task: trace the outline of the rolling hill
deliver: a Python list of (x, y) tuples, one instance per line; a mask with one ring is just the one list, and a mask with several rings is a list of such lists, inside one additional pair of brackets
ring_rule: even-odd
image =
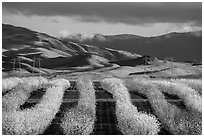
[[(104, 35), (98, 34), (90, 39), (81, 39), (81, 35), (77, 35), (77, 37), (68, 40), (68, 39), (57, 38), (44, 33), (37, 32), (26, 28), (13, 26), (8, 24), (2, 24), (2, 73), (4, 77), (13, 75), (22, 76), (26, 76), (34, 74), (53, 74), (53, 76), (60, 74), (75, 75), (87, 73), (94, 73), (94, 75), (107, 76), (123, 77), (139, 75), (151, 75), (152, 77), (175, 76), (190, 76), (194, 75), (202, 76), (202, 65), (192, 66), (192, 63), (172, 62), (160, 60), (156, 57), (162, 58), (168, 56), (177, 59), (188, 61), (186, 60), (200, 59), (202, 53), (201, 36), (202, 38), (201, 32), (177, 33), (166, 34), (166, 35), (155, 37), (143, 37), (135, 35), (124, 34), (120, 35)], [(140, 55), (135, 53), (144, 53)], [(80, 38), (80, 41), (76, 39)]]
[[(102, 47), (92, 46), (88, 44), (84, 44), (68, 41), (64, 41), (54, 37), (47, 34), (34, 31), (28, 29), (7, 24), (2, 24), (2, 51), (3, 71), (11, 71), (14, 67), (18, 73), (19, 68), (24, 69), (26, 73), (32, 72), (51, 73), (61, 71), (71, 72), (75, 71), (81, 71), (89, 69), (94, 69), (114, 65), (110, 62), (115, 62), (123, 60), (135, 59), (142, 56), (141, 55), (134, 53), (121, 50), (117, 50), (109, 48)], [(38, 60), (36, 59), (40, 59), (40, 65)], [(13, 61), (15, 57), (17, 60)], [(41, 67), (41, 69), (38, 68)]]
[(61, 39), (66, 41), (80, 42), (86, 44), (94, 45), (100, 47), (106, 47), (116, 49), (124, 50), (137, 53), (143, 55), (148, 55), (156, 57), (160, 59), (163, 59), (167, 57), (173, 57), (176, 61), (180, 61), (182, 62), (195, 60), (200, 61), (202, 60), (202, 31), (198, 31), (194, 32), (178, 33), (175, 32), (159, 36), (151, 37), (144, 37), (136, 35), (127, 34), (115, 35), (105, 35), (97, 34), (95, 35), (91, 38), (85, 39), (81, 39), (84, 37), (80, 35), (71, 36), (73, 37), (61, 38)]

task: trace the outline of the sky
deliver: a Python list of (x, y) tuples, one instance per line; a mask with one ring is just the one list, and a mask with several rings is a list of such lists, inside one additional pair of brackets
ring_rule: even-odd
[(6, 24), (11, 24), (17, 26), (25, 27), (37, 31), (42, 32), (58, 37), (66, 37), (75, 34), (80, 33), (90, 37), (94, 34), (103, 34), (107, 35), (124, 34), (133, 34), (143, 36), (154, 36), (161, 35), (166, 33), (175, 32), (180, 32), (195, 31), (202, 30), (202, 2), (163, 2), (144, 2), (146, 3), (138, 2), (101, 2), (103, 3), (97, 2), (78, 2), (74, 3), (68, 2), (2, 2), (2, 22)]

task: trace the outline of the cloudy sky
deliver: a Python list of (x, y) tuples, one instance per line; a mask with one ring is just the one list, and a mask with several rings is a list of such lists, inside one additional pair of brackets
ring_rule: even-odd
[(12, 24), (18, 26), (26, 27), (30, 29), (38, 31), (47, 33), (54, 36), (66, 36), (72, 34), (80, 33), (89, 35), (94, 33), (107, 34), (133, 34), (145, 36), (153, 36), (171, 32), (175, 31), (179, 32), (194, 31), (202, 29), (202, 2), (192, 3), (148, 3), (150, 2), (142, 3), (137, 2), (133, 3), (128, 2), (118, 3), (97, 3), (99, 2), (93, 3), (61, 3), (63, 2), (55, 3), (44, 3), (40, 2), (34, 3), (26, 3), (2, 2), (2, 17), (3, 23)]

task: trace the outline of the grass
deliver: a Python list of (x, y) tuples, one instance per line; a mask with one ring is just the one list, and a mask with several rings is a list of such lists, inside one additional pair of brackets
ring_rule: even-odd
[[(168, 91), (177, 90), (174, 92), (178, 92), (181, 93), (178, 89), (178, 88), (173, 87), (176, 86), (171, 83), (159, 81), (155, 82), (148, 79), (137, 78), (139, 79), (130, 79), (125, 81), (125, 83), (128, 89), (135, 90), (140, 93), (145, 95), (150, 103), (154, 111), (154, 113), (159, 119), (162, 123), (163, 127), (167, 130), (169, 130), (172, 134), (176, 134), (176, 135), (180, 134), (184, 135), (185, 134), (191, 134), (193, 135), (198, 134), (202, 134), (202, 116), (200, 112), (191, 110), (182, 110), (175, 106), (167, 102), (163, 93), (162, 94), (163, 90)], [(187, 88), (181, 86), (180, 90), (184, 90), (181, 88)], [(162, 86), (162, 83), (166, 83), (164, 84)], [(161, 90), (160, 86), (161, 87), (163, 88)], [(166, 84), (168, 83), (169, 85)]]
[(180, 83), (176, 83), (176, 81), (172, 82), (167, 81), (163, 80), (155, 80), (151, 82), (157, 86), (157, 88), (160, 90), (167, 93), (176, 95), (182, 99), (187, 107), (189, 108), (187, 109), (194, 109), (191, 111), (195, 110), (199, 112), (202, 112), (202, 98), (195, 90), (184, 84), (179, 82)]
[(182, 110), (173, 105), (169, 104), (162, 93), (158, 90), (151, 90), (147, 95), (149, 101), (155, 112), (155, 113), (162, 122), (164, 126), (168, 131), (169, 129), (171, 133), (174, 134), (178, 135), (179, 134), (185, 135), (186, 134), (201, 134), (202, 129), (201, 120), (202, 122), (201, 116), (198, 112)]
[[(114, 78), (107, 78), (101, 81), (101, 87), (113, 95), (113, 97), (116, 103), (116, 107), (117, 126), (123, 134), (130, 135), (135, 135), (142, 134), (147, 135), (158, 134), (161, 126), (173, 134), (180, 135), (180, 134), (185, 135), (198, 135), (202, 134), (202, 80), (190, 79), (173, 79), (167, 80), (143, 78), (134, 78), (122, 80)], [(34, 134), (41, 134), (48, 127), (58, 111), (63, 99), (64, 92), (70, 85), (69, 81), (62, 79), (49, 80), (42, 77), (28, 77), (18, 78), (15, 77), (11, 78), (3, 79), (2, 83), (3, 93), (6, 93), (2, 98), (2, 130), (3, 134), (15, 135)], [(76, 107), (65, 110), (60, 126), (64, 133), (70, 135), (87, 135), (92, 133), (96, 119), (96, 98), (92, 80), (86, 76), (78, 79), (77, 84), (77, 89), (80, 94), (78, 103)], [(153, 111), (153, 114), (148, 114), (145, 112), (138, 111), (137, 107), (132, 104), (129, 92), (130, 90), (137, 92), (147, 97)], [(30, 95), (30, 93), (42, 87), (46, 87), (46, 92), (38, 104), (30, 108), (24, 109), (20, 109), (20, 106), (23, 105)], [(186, 106), (186, 109), (180, 108), (173, 104), (170, 104), (165, 98), (164, 93), (176, 95), (182, 100)], [(51, 85), (47, 89), (46, 85), (47, 84)], [(158, 118), (162, 124), (162, 125), (158, 122)]]
[(12, 135), (13, 134), (17, 135), (34, 134), (40, 134), (48, 127), (55, 115), (58, 111), (62, 102), (63, 96), (65, 89), (69, 87), (70, 86), (69, 81), (63, 79), (59, 79), (59, 80), (52, 81), (50, 82), (54, 85), (52, 87), (48, 88), (42, 99), (38, 104), (31, 108), (22, 110), (4, 111), (3, 110), (2, 117), (2, 130), (3, 134), (8, 134)]
[(196, 91), (201, 95), (202, 95), (202, 79), (174, 79), (170, 81), (177, 83), (181, 83), (185, 84), (190, 87)]
[(23, 83), (21, 84), (27, 85), (27, 88), (35, 89), (36, 90), (43, 87), (43, 86), (49, 82), (48, 79), (47, 79), (43, 77), (39, 76), (40, 77), (23, 77), (22, 79)]
[(5, 91), (11, 90), (18, 85), (18, 84), (23, 82), (22, 79), (15, 77), (11, 77), (13, 78), (7, 78), (2, 80), (2, 93), (7, 92)]
[(23, 105), (25, 101), (29, 98), (29, 96), (32, 91), (29, 90), (29, 91), (24, 88), (20, 89), (18, 91), (14, 91), (10, 93), (5, 95), (2, 99), (2, 110), (5, 111), (10, 111), (19, 109), (21, 105)]
[(84, 77), (85, 78), (80, 78), (77, 82), (77, 90), (78, 90), (80, 94), (78, 104), (76, 107), (66, 110), (62, 119), (61, 128), (62, 128), (64, 133), (68, 135), (87, 135), (92, 133), (94, 128), (94, 124), (96, 120), (96, 106), (95, 91), (91, 79)]
[(24, 87), (27, 86), (27, 88), (38, 88), (42, 86), (47, 83), (48, 83), (48, 80), (46, 78), (39, 76), (41, 77), (25, 77), (19, 78), (15, 77), (7, 78), (2, 80), (2, 93), (4, 93), (10, 90), (12, 90), (16, 88), (17, 86), (17, 89), (19, 85), (24, 86)]
[(101, 84), (103, 88), (112, 94), (116, 102), (116, 113), (118, 124), (118, 126), (122, 133), (126, 135), (140, 135), (138, 134), (147, 135), (151, 135), (158, 134), (158, 133), (160, 130), (160, 125), (155, 116), (142, 112), (138, 112), (137, 108), (131, 103), (131, 99), (127, 89), (123, 84), (121, 80), (114, 78), (109, 78), (102, 81)]
[[(2, 101), (2, 109), (5, 111), (17, 110), (20, 106), (21, 105), (23, 105), (25, 101), (29, 98), (31, 92), (36, 90), (44, 85), (48, 83), (48, 81), (46, 78), (40, 77), (30, 77), (26, 78), (21, 78), (23, 79), (17, 78), (11, 78), (3, 80), (4, 89), (11, 89), (13, 90), (7, 93), (7, 94), (3, 96)], [(9, 85), (10, 82), (13, 85)], [(16, 82), (14, 81), (17, 80)]]

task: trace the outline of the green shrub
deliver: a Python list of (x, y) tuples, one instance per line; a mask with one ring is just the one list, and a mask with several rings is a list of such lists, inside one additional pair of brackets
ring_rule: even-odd
[(126, 135), (140, 135), (138, 134), (147, 135), (151, 135), (158, 134), (158, 133), (160, 130), (160, 125), (155, 116), (142, 112), (138, 112), (137, 108), (131, 103), (131, 99), (127, 89), (123, 84), (121, 80), (114, 78), (109, 78), (102, 81), (101, 84), (103, 88), (112, 94), (116, 102), (116, 113), (118, 124), (118, 126), (122, 133)]
[(63, 130), (64, 133), (70, 135), (87, 135), (92, 133), (94, 128), (94, 124), (96, 119), (96, 106), (95, 91), (91, 79), (84, 77), (82, 78), (80, 78), (77, 82), (77, 90), (78, 90), (80, 94), (78, 104), (76, 107), (66, 110), (63, 119), (62, 117), (62, 122), (60, 125)]
[(125, 83), (128, 89), (135, 90), (135, 92), (138, 92), (145, 95), (150, 103), (154, 111), (154, 114), (158, 117), (165, 129), (170, 131), (173, 134), (194, 134), (192, 135), (198, 134), (202, 134), (202, 117), (201, 113), (197, 111), (187, 110), (182, 110), (171, 104), (167, 102), (162, 92), (163, 91), (173, 93), (170, 91), (175, 90), (180, 93), (180, 91), (178, 91), (178, 88), (175, 89), (174, 85), (163, 80), (157, 81), (156, 82), (148, 79), (140, 79), (136, 78), (138, 79), (131, 79), (125, 80)]
[(170, 81), (173, 81), (171, 82), (178, 83), (183, 83), (195, 90), (200, 94), (198, 95), (202, 95), (202, 80), (200, 79), (175, 79)]
[[(48, 81), (46, 78), (40, 77), (27, 77), (25, 78), (20, 78), (22, 79), (16, 78), (12, 78), (6, 79), (3, 83), (9, 82), (7, 83), (13, 83), (13, 85), (11, 86), (7, 84), (8, 85), (3, 85), (8, 89), (12, 89), (12, 91), (11, 91), (4, 96), (3, 95), (2, 102), (2, 107), (4, 111), (18, 110), (17, 109), (21, 106), (19, 105), (23, 105), (25, 101), (29, 98), (31, 92), (36, 90), (49, 82)], [(18, 80), (14, 85), (14, 80), (18, 79), (16, 80)], [(9, 87), (6, 87), (7, 86)]]
[(18, 85), (18, 84), (23, 82), (20, 78), (14, 77), (10, 78), (2, 79), (2, 93), (7, 92), (5, 91), (11, 90)]
[(2, 130), (3, 134), (8, 134), (12, 135), (12, 134), (16, 135), (16, 134), (20, 135), (29, 134), (39, 134), (43, 133), (46, 128), (48, 127), (55, 115), (58, 111), (62, 102), (63, 96), (65, 89), (69, 87), (70, 86), (69, 81), (62, 79), (61, 79), (51, 82), (57, 84), (52, 87), (48, 88), (42, 99), (38, 104), (31, 108), (22, 110), (4, 111), (3, 110), (2, 117)]
[(157, 88), (163, 92), (165, 92), (167, 93), (176, 95), (182, 99), (187, 107), (189, 108), (187, 109), (192, 109), (197, 111), (202, 112), (202, 97), (193, 89), (189, 87), (182, 83), (175, 83), (163, 80), (158, 80), (160, 81), (155, 80), (151, 82), (157, 86)]

